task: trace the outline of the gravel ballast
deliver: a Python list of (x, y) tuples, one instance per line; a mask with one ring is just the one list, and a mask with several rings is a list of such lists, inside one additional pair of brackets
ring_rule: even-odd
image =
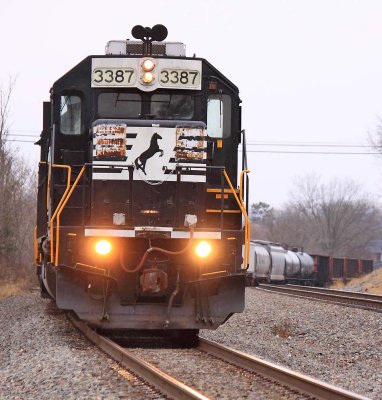
[(104, 354), (84, 338), (69, 321), (63, 312), (56, 309), (53, 302), (47, 299), (41, 299), (38, 293), (32, 293), (27, 295), (12, 297), (0, 300), (0, 319), (1, 323), (0, 338), (0, 400), (31, 399), (95, 399), (147, 399), (151, 398), (162, 399), (157, 393)]
[(382, 315), (379, 313), (306, 299), (268, 292), (253, 288), (246, 288), (246, 308), (244, 313), (235, 315), (216, 331), (203, 331), (202, 336), (234, 348), (308, 375), (331, 384), (336, 385), (374, 399), (382, 399)]
[[(201, 336), (314, 377), (374, 399), (382, 399), (382, 319), (379, 313), (325, 303), (247, 288), (246, 293), (246, 309), (244, 313), (235, 315), (216, 331), (202, 331)], [(38, 292), (0, 300), (0, 319), (1, 323), (0, 340), (0, 399), (144, 399), (152, 397), (162, 398), (93, 346), (77, 332), (61, 311), (56, 310), (51, 301), (40, 298)], [(199, 371), (208, 383), (214, 376), (207, 371)], [(236, 398), (241, 396), (236, 390)]]

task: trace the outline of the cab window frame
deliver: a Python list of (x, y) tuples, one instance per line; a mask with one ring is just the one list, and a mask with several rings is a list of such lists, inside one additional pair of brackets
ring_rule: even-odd
[[(200, 94), (194, 91), (181, 91), (157, 90), (153, 92), (143, 92), (136, 90), (131, 90), (127, 91), (115, 89), (110, 89), (108, 90), (98, 90), (94, 92), (93, 102), (96, 106), (96, 113), (99, 118), (104, 119), (131, 119), (129, 120), (140, 119), (145, 120), (147, 119), (164, 120), (168, 121), (177, 120), (189, 121), (200, 117), (201, 114)], [(141, 99), (141, 115), (131, 116), (122, 115), (116, 116), (100, 111), (99, 100), (100, 96), (105, 93), (124, 93), (136, 95), (139, 95)], [(152, 114), (152, 103), (151, 101), (153, 96), (164, 96), (162, 95), (183, 96), (190, 96), (192, 107), (192, 116), (185, 118), (181, 116), (174, 116), (173, 118), (161, 117)]]
[(232, 132), (232, 120), (233, 116), (232, 107), (233, 100), (231, 95), (227, 93), (214, 93), (209, 95), (207, 99), (206, 112), (207, 133), (210, 138), (215, 139), (226, 139), (231, 137)]
[[(62, 91), (59, 95), (58, 101), (59, 103), (59, 129), (60, 133), (66, 136), (70, 136), (77, 137), (83, 135), (84, 131), (84, 118), (85, 112), (84, 108), (85, 106), (83, 93), (78, 91)], [(76, 119), (69, 126), (65, 126), (64, 120), (64, 115), (71, 111), (63, 112), (63, 111), (66, 106), (67, 110), (69, 102), (66, 100), (63, 105), (63, 99), (69, 99), (70, 98), (75, 98), (80, 101), (71, 103), (74, 109), (76, 103), (80, 105), (80, 108), (75, 115)]]

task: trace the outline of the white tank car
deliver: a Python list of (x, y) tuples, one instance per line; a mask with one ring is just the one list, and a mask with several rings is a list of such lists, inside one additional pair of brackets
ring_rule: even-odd
[(263, 241), (251, 241), (250, 246), (250, 256), (247, 282), (250, 284), (262, 282), (280, 282), (284, 281), (285, 265), (285, 258), (286, 250), (279, 244)]
[(258, 240), (250, 241), (250, 252), (249, 267), (247, 271), (247, 285), (251, 285), (264, 282), (271, 283), (284, 283), (288, 282), (300, 284), (314, 284), (314, 261), (310, 255), (295, 248), (293, 251), (285, 249), (281, 244)]
[(265, 244), (254, 242), (256, 241), (250, 241), (250, 254), (249, 267), (247, 271), (247, 284), (251, 285), (257, 282), (268, 282), (271, 263), (271, 258), (268, 250)]
[(308, 254), (303, 252), (299, 252), (295, 254), (299, 257), (301, 267), (300, 268), (300, 281), (301, 281), (306, 284), (310, 282), (308, 281), (313, 281), (315, 277), (314, 265), (314, 261), (312, 257)]
[(286, 266), (285, 271), (285, 277), (287, 280), (290, 279), (296, 279), (299, 277), (300, 269), (300, 260), (296, 253), (292, 251), (288, 250), (285, 255)]
[(271, 257), (271, 268), (269, 277), (269, 281), (273, 283), (279, 283), (284, 282), (285, 278), (285, 273), (286, 261), (285, 256), (287, 252), (281, 245), (277, 244), (269, 244), (268, 246), (270, 251)]

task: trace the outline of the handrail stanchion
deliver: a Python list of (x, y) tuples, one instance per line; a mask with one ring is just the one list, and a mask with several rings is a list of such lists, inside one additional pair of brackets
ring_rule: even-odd
[[(243, 188), (244, 184), (243, 183), (244, 179), (244, 175), (248, 174), (251, 170), (246, 169), (240, 172), (240, 184), (239, 189), (240, 199), (244, 208), (248, 211), (245, 206), (245, 204), (243, 194)], [(249, 249), (250, 235), (250, 225), (249, 220), (248, 218), (248, 223), (246, 223), (246, 228), (245, 232), (247, 237), (246, 238), (247, 242), (248, 240), (248, 244), (245, 248), (246, 254), (247, 263), (250, 257), (249, 253), (250, 247)]]
[(37, 263), (38, 254), (38, 250), (37, 233), (37, 224), (34, 228), (33, 232), (34, 242), (34, 261), (36, 265)]
[(83, 165), (83, 166), (79, 173), (70, 190), (68, 194), (62, 203), (60, 207), (57, 212), (56, 219), (57, 220), (56, 225), (56, 243), (55, 262), (56, 267), (58, 264), (59, 242), (59, 238), (60, 216), (62, 212), (62, 211), (70, 198), (73, 192), (86, 169), (86, 165)]
[(49, 226), (50, 230), (50, 257), (52, 263), (54, 259), (53, 251), (54, 249), (53, 242), (54, 244), (54, 220), (67, 194), (70, 189), (71, 173), (71, 166), (65, 165), (53, 164), (52, 167), (57, 168), (65, 168), (68, 170), (67, 173), (67, 183), (66, 188), (61, 198), (59, 203), (56, 208), (51, 218)]
[(243, 262), (244, 268), (246, 271), (248, 268), (248, 258), (249, 252), (250, 230), (250, 224), (248, 215), (241, 198), (238, 197), (228, 176), (228, 175), (224, 169), (223, 171), (224, 175), (228, 184), (243, 215), (246, 222), (245, 224), (244, 237), (244, 258)]

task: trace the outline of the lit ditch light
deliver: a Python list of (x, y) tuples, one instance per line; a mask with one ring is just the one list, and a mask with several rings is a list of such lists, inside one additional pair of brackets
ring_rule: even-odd
[(211, 252), (211, 246), (208, 242), (204, 241), (202, 241), (197, 245), (195, 250), (197, 255), (202, 258), (204, 258), (208, 256)]
[(112, 247), (110, 242), (106, 240), (101, 240), (96, 243), (95, 248), (96, 252), (100, 255), (108, 255), (111, 251)]

